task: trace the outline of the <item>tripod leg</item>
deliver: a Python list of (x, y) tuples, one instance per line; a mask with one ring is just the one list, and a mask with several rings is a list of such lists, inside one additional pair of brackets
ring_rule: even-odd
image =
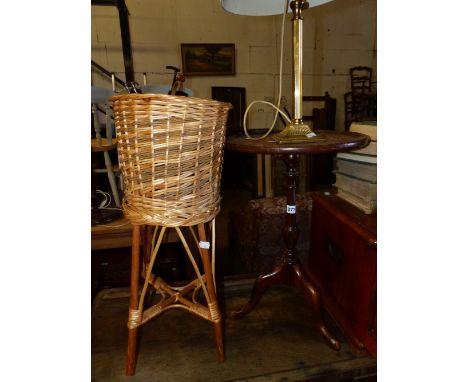
[(258, 303), (265, 292), (269, 288), (273, 285), (280, 284), (285, 284), (287, 280), (289, 265), (283, 263), (274, 269), (272, 273), (267, 274), (259, 276), (254, 283), (250, 299), (243, 307), (238, 310), (231, 313), (231, 317), (236, 318), (241, 318), (253, 310)]
[(315, 324), (328, 345), (334, 350), (339, 351), (341, 346), (339, 342), (329, 331), (325, 325), (322, 315), (322, 306), (318, 291), (314, 285), (310, 281), (306, 274), (302, 269), (302, 264), (297, 263), (293, 267), (293, 281), (295, 286), (306, 294), (312, 306), (312, 313)]

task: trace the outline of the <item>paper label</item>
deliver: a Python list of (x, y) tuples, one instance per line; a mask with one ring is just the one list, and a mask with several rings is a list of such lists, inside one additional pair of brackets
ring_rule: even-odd
[(210, 243), (205, 241), (200, 241), (199, 243), (199, 247), (203, 249), (209, 249), (210, 247)]
[(296, 205), (287, 205), (287, 211), (285, 211), (289, 214), (295, 214), (296, 212)]

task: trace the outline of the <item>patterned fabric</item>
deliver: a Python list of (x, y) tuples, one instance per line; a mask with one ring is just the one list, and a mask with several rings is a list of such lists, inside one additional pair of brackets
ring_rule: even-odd
[[(273, 197), (271, 198), (255, 199), (250, 201), (245, 209), (235, 211), (231, 211), (230, 217), (231, 231), (231, 244), (234, 250), (240, 257), (247, 272), (259, 274), (269, 272), (281, 262), (282, 255), (286, 249), (282, 235), (283, 228), (285, 223), (286, 197)], [(298, 251), (298, 257), (303, 263), (307, 260), (309, 248), (310, 224), (312, 205), (311, 193), (296, 196), (297, 214), (296, 218), (299, 235), (296, 247)]]

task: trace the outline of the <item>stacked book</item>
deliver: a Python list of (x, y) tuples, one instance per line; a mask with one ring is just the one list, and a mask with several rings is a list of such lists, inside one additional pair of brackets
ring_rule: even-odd
[(371, 140), (370, 144), (363, 149), (337, 154), (335, 164), (335, 168), (337, 195), (343, 199), (354, 205), (367, 214), (375, 213), (377, 209), (377, 125), (376, 121), (371, 121), (367, 122), (355, 122), (351, 124), (349, 131), (365, 134), (369, 136)]

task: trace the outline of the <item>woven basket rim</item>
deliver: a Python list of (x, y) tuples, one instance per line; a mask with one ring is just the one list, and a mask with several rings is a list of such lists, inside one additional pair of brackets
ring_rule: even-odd
[(185, 97), (164, 94), (140, 93), (127, 93), (110, 97), (110, 101), (113, 106), (118, 144), (119, 162), (125, 185), (123, 207), (126, 217), (134, 224), (145, 224), (169, 226), (184, 226), (209, 221), (220, 211), (220, 183), (227, 117), (232, 104), (207, 98)]
[(134, 99), (139, 100), (148, 99), (165, 101), (170, 102), (174, 101), (180, 104), (185, 104), (192, 105), (201, 104), (218, 105), (222, 107), (227, 107), (230, 109), (234, 108), (231, 103), (215, 100), (208, 98), (190, 97), (170, 95), (163, 94), (149, 93), (125, 93), (127, 94), (116, 95), (109, 98), (111, 102), (128, 99)]

